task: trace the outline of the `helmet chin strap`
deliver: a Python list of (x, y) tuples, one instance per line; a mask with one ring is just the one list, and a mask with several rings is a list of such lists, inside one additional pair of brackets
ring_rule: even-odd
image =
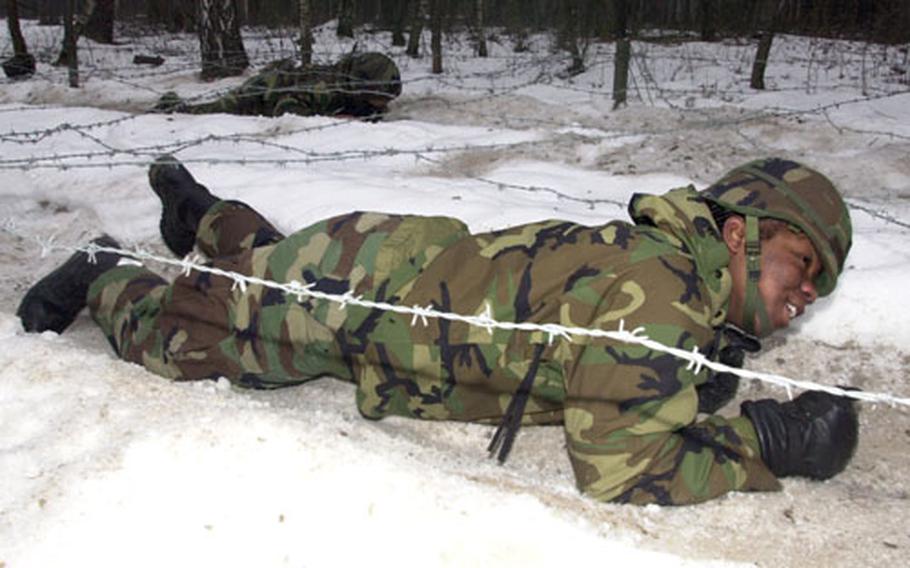
[[(767, 335), (771, 330), (771, 324), (766, 307), (760, 297), (758, 287), (761, 272), (760, 259), (761, 251), (759, 231), (759, 221), (757, 217), (749, 215), (745, 217), (746, 235), (745, 251), (746, 255), (746, 283), (745, 300), (743, 312), (742, 327), (748, 332), (757, 336)], [(759, 321), (759, 328), (756, 330), (756, 314)]]

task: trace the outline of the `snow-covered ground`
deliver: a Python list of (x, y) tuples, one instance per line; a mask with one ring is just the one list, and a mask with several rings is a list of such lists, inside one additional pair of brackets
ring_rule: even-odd
[[(146, 165), (159, 152), (173, 152), (216, 194), (250, 203), (288, 232), (329, 215), (356, 209), (458, 216), (480, 231), (553, 216), (592, 224), (626, 215), (621, 205), (634, 192), (658, 192), (690, 182), (703, 187), (731, 167), (758, 156), (781, 155), (805, 161), (830, 175), (854, 206), (855, 242), (841, 286), (795, 329), (772, 339), (748, 367), (827, 384), (848, 384), (871, 391), (910, 396), (910, 305), (900, 295), (910, 281), (910, 100), (906, 49), (791, 37), (776, 38), (763, 94), (747, 89), (753, 46), (745, 42), (634, 44), (632, 104), (619, 112), (611, 109), (612, 48), (592, 45), (587, 72), (570, 80), (559, 78), (568, 61), (550, 50), (548, 37), (536, 37), (530, 53), (512, 54), (505, 34), (493, 38), (491, 59), (476, 59), (463, 37), (447, 38), (446, 74), (432, 77), (429, 58), (408, 59), (385, 33), (358, 37), (359, 47), (392, 53), (404, 73), (404, 92), (382, 124), (369, 124), (319, 117), (162, 116), (143, 113), (167, 89), (191, 98), (238, 84), (242, 77), (203, 85), (195, 76), (196, 39), (182, 35), (129, 37), (114, 47), (81, 42), (82, 88), (69, 89), (64, 72), (46, 65), (59, 47), (60, 30), (25, 23), (26, 40), (41, 62), (38, 77), (22, 83), (0, 82), (0, 248), (0, 567), (143, 566), (549, 565), (575, 562), (646, 565), (903, 566), (910, 562), (910, 413), (905, 406), (864, 406), (860, 449), (847, 471), (825, 484), (789, 478), (779, 494), (737, 494), (688, 509), (599, 504), (576, 493), (560, 428), (524, 428), (507, 465), (499, 467), (484, 454), (491, 428), (477, 425), (359, 418), (350, 386), (329, 379), (275, 392), (241, 391), (221, 383), (172, 383), (113, 357), (105, 341), (84, 314), (65, 334), (25, 335), (13, 313), (26, 288), (67, 256), (59, 251), (42, 258), (37, 238), (76, 245), (104, 230), (130, 244), (166, 254), (157, 233), (159, 203), (146, 184)], [(291, 52), (291, 36), (246, 29), (245, 40), (256, 66)], [(319, 52), (326, 61), (352, 48), (325, 29), (319, 35)], [(130, 64), (135, 54), (161, 53), (168, 61), (156, 70)], [(741, 397), (787, 396), (775, 388), (757, 382), (744, 387)], [(0, 54), (11, 52), (3, 21)]]

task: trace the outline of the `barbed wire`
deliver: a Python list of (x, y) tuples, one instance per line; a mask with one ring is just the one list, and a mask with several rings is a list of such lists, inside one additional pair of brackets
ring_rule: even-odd
[[(540, 193), (553, 195), (559, 200), (574, 202), (586, 205), (592, 210), (598, 205), (607, 204), (614, 205), (622, 209), (627, 209), (628, 203), (617, 200), (606, 198), (586, 198), (570, 195), (551, 187), (538, 185), (524, 185), (499, 181), (479, 176), (476, 176), (459, 172), (460, 176), (493, 186), (500, 190), (510, 189), (532, 193)], [(451, 171), (452, 169), (443, 162), (418, 153), (417, 158)]]
[[(165, 143), (118, 148), (88, 131), (112, 126), (148, 115), (140, 113), (81, 125), (64, 123), (49, 128), (0, 133), (0, 141), (18, 144), (36, 144), (50, 137), (72, 132), (90, 141), (99, 150), (40, 156), (0, 158), (0, 169), (45, 169), (106, 168), (121, 166), (146, 166), (154, 155), (177, 152), (211, 143), (245, 143), (280, 150), (290, 156), (278, 158), (201, 158), (186, 160), (192, 163), (223, 164), (271, 164), (282, 166), (332, 161), (363, 160), (386, 157), (413, 155), (415, 159), (446, 166), (430, 156), (451, 153), (514, 149), (547, 141), (488, 144), (470, 144), (406, 149), (396, 148), (326, 152), (317, 152), (266, 139), (270, 134), (238, 134), (202, 136)], [(423, 75), (408, 79), (409, 83), (429, 82), (468, 92), (485, 92), (484, 96), (451, 102), (440, 99), (451, 108), (467, 108), (480, 102), (520, 91), (524, 88), (543, 84), (553, 88), (600, 96), (610, 96), (600, 86), (588, 87), (559, 79), (547, 70), (566, 56), (561, 53), (545, 54), (515, 54), (499, 56), (510, 65), (501, 69), (474, 71), (467, 73), (449, 72), (446, 77)], [(590, 132), (585, 135), (593, 141), (605, 141), (631, 137), (677, 135), (680, 128), (721, 129), (757, 121), (820, 114), (835, 129), (907, 140), (910, 136), (894, 132), (865, 130), (836, 124), (828, 112), (834, 109), (907, 94), (910, 90), (902, 88), (824, 104), (805, 109), (770, 107), (732, 117), (687, 119), (678, 125), (607, 133)], [(742, 58), (702, 57), (686, 54), (644, 54), (637, 51), (632, 56), (639, 64), (638, 78), (648, 97), (652, 92), (674, 110), (698, 114), (701, 110), (679, 107), (672, 98), (692, 93), (704, 94), (704, 89), (677, 89), (661, 87), (645, 62), (677, 59), (697, 63), (725, 64), (740, 63)], [(476, 176), (464, 176), (498, 188), (551, 194), (560, 199), (581, 203), (591, 207), (603, 203), (625, 206), (610, 199), (589, 199), (573, 196), (547, 186), (512, 184)], [(848, 205), (881, 221), (906, 229), (910, 224), (886, 212), (851, 201)], [(579, 125), (537, 117), (509, 117), (514, 121), (532, 125), (548, 125), (571, 130)], [(325, 124), (281, 131), (282, 136), (340, 127), (346, 124), (346, 119)], [(598, 46), (597, 55), (589, 60), (593, 67), (612, 61), (611, 46)], [(531, 78), (516, 83), (513, 75), (516, 70), (535, 73)], [(474, 61), (474, 56), (453, 54), (446, 57), (448, 61)], [(502, 119), (503, 115), (471, 109), (472, 115)], [(156, 89), (123, 79), (112, 79), (157, 93)], [(717, 96), (742, 95), (742, 91), (716, 90)], [(183, 70), (196, 69), (196, 65), (176, 64), (171, 69)], [(98, 66), (90, 69), (112, 72), (124, 68)], [(510, 85), (496, 85), (495, 78), (508, 77)], [(420, 104), (428, 98), (418, 98), (403, 104)], [(842, 86), (833, 84), (822, 89), (841, 90)], [(809, 59), (819, 64), (823, 59), (814, 55)], [(186, 99), (210, 97), (211, 92)], [(24, 107), (14, 107), (0, 112), (13, 112)], [(285, 52), (270, 49), (269, 56)], [(477, 80), (477, 85), (463, 83)]]
[(863, 212), (877, 219), (902, 227), (906, 229), (910, 229), (910, 224), (894, 217), (882, 209), (875, 209), (871, 207), (859, 204), (853, 199), (846, 199), (845, 201), (849, 208)]
[[(0, 159), (0, 170), (71, 169), (90, 169), (132, 166), (147, 167), (156, 156), (163, 154), (172, 154), (211, 142), (248, 143), (280, 151), (288, 155), (279, 158), (255, 157), (220, 158), (208, 157), (183, 159), (183, 163), (214, 165), (274, 165), (280, 167), (338, 161), (364, 160), (408, 156), (451, 170), (443, 161), (429, 157), (433, 155), (515, 150), (527, 147), (538, 148), (547, 144), (559, 144), (556, 139), (542, 139), (490, 144), (464, 144), (413, 149), (386, 148), (367, 150), (345, 150), (330, 152), (318, 152), (248, 135), (235, 134), (225, 135), (207, 135), (190, 139), (123, 149), (118, 149), (91, 135), (74, 129), (79, 134), (102, 146), (103, 150), (46, 156)], [(459, 175), (497, 188), (553, 195), (559, 200), (583, 204), (593, 210), (597, 205), (610, 204), (624, 209), (626, 204), (615, 199), (578, 197), (545, 185), (528, 185), (499, 181), (458, 171)], [(847, 207), (863, 212), (876, 219), (909, 230), (910, 224), (881, 209), (876, 209), (847, 200)], [(642, 136), (641, 131), (627, 134), (616, 134), (612, 138)], [(334, 125), (307, 127), (304, 131), (330, 127)]]
[(193, 271), (220, 276), (232, 280), (236, 288), (245, 293), (248, 286), (259, 286), (277, 290), (301, 302), (306, 298), (333, 302), (343, 309), (353, 306), (411, 316), (411, 327), (420, 324), (426, 326), (431, 319), (459, 322), (484, 329), (492, 335), (493, 330), (539, 332), (546, 336), (550, 344), (557, 340), (572, 342), (580, 338), (605, 339), (636, 345), (670, 355), (688, 363), (687, 369), (697, 374), (705, 367), (720, 373), (731, 373), (743, 378), (767, 383), (784, 389), (791, 400), (794, 389), (818, 391), (874, 404), (886, 404), (893, 408), (899, 406), (910, 407), (910, 398), (886, 393), (853, 390), (802, 380), (798, 380), (775, 374), (733, 367), (709, 359), (696, 348), (689, 350), (669, 346), (649, 338), (641, 327), (626, 331), (622, 318), (615, 330), (593, 329), (550, 323), (541, 324), (498, 320), (493, 318), (489, 303), (481, 315), (465, 315), (439, 310), (431, 306), (407, 306), (366, 299), (349, 291), (343, 294), (326, 293), (315, 289), (316, 282), (307, 283), (294, 280), (284, 283), (217, 268), (207, 264), (199, 264), (200, 259), (195, 253), (181, 259), (166, 258), (138, 248), (131, 250), (114, 247), (100, 246), (93, 242), (83, 246), (55, 244), (54, 238), (29, 237), (17, 231), (9, 219), (0, 229), (19, 238), (34, 241), (41, 249), (42, 257), (53, 251), (84, 252), (92, 263), (99, 252), (116, 254), (140, 261), (149, 261), (177, 268), (188, 277)]

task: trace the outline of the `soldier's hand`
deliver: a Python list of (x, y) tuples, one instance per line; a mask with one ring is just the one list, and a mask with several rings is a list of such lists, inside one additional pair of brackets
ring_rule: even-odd
[(742, 414), (749, 418), (757, 433), (763, 461), (773, 473), (779, 477), (794, 475), (809, 477), (815, 479), (827, 479), (842, 471), (853, 456), (858, 440), (858, 413), (855, 402), (851, 399), (817, 391), (810, 391), (802, 394), (792, 401), (781, 403), (770, 399), (744, 402), (741, 407)]

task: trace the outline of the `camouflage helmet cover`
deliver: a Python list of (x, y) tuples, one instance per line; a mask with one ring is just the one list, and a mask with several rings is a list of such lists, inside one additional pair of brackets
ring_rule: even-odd
[(703, 196), (727, 209), (746, 216), (780, 219), (800, 229), (812, 242), (821, 258), (822, 270), (815, 282), (818, 294), (823, 297), (832, 291), (842, 270), (852, 242), (852, 226), (849, 212), (840, 194), (831, 181), (819, 172), (793, 161), (777, 158), (769, 158), (751, 162), (734, 169), (702, 192)]
[(391, 99), (399, 96), (402, 90), (400, 72), (394, 61), (386, 55), (376, 52), (368, 52), (349, 55), (339, 62), (339, 70), (345, 75), (352, 90), (368, 91)]

